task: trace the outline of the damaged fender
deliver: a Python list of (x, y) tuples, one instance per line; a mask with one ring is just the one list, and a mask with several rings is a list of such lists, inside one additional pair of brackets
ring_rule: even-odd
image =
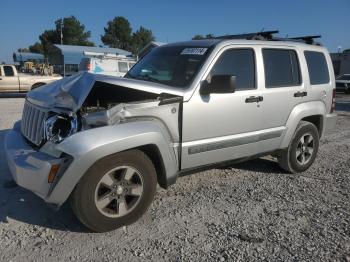
[(67, 199), (74, 188), (81, 178), (92, 165), (98, 160), (109, 155), (117, 153), (126, 150), (148, 145), (155, 145), (159, 150), (165, 170), (166, 180), (168, 184), (174, 183), (176, 179), (178, 170), (178, 162), (175, 151), (177, 148), (172, 142), (168, 133), (160, 122), (155, 120), (141, 120), (143, 121), (128, 122), (117, 125), (108, 126), (87, 130), (83, 132), (77, 133), (66, 139), (61, 143), (57, 145), (56, 149), (61, 151), (73, 157), (75, 159), (64, 174), (58, 181), (51, 193), (46, 200), (47, 202), (59, 205), (63, 204)]

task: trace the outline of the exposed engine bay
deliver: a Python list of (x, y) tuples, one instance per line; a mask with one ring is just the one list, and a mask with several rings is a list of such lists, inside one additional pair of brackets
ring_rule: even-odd
[(81, 107), (77, 112), (58, 113), (53, 113), (45, 122), (45, 139), (57, 144), (65, 138), (77, 132), (94, 128), (110, 125), (118, 124), (129, 121), (135, 121), (143, 119), (158, 121), (167, 129), (173, 142), (179, 142), (179, 113), (182, 97), (164, 93), (158, 94), (133, 89), (102, 82), (96, 82)]

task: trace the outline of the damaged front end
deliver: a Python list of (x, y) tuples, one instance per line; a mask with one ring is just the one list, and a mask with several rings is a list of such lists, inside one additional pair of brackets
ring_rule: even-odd
[[(27, 97), (28, 102), (37, 108), (45, 108), (45, 118), (43, 121), (43, 135), (41, 141), (30, 141), (37, 145), (43, 145), (48, 142), (52, 144), (57, 144), (76, 133), (86, 130), (99, 127), (119, 124), (131, 121), (144, 120), (157, 121), (165, 128), (170, 136), (171, 142), (178, 143), (180, 139), (179, 122), (179, 110), (181, 110), (182, 97), (180, 93), (155, 83), (136, 80), (92, 75), (87, 73), (83, 73), (69, 78), (58, 81), (43, 88), (39, 88), (29, 93)], [(26, 121), (22, 121), (22, 125), (26, 126)], [(32, 140), (30, 136), (25, 136), (28, 140)], [(38, 137), (37, 133), (33, 137)], [(27, 128), (24, 126), (23, 131)], [(31, 125), (30, 129), (34, 129)]]

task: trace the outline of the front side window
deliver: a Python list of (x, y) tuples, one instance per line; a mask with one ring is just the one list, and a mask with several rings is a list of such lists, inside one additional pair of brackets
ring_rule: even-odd
[(14, 72), (12, 66), (3, 66), (4, 74), (6, 76), (14, 76)]
[(329, 73), (327, 63), (324, 54), (320, 52), (310, 51), (306, 51), (304, 52), (307, 63), (309, 74), (310, 80), (310, 84), (313, 85), (324, 84), (329, 83), (330, 79), (329, 77)]
[(120, 72), (124, 73), (128, 72), (128, 67), (127, 62), (118, 62), (119, 73)]
[(214, 75), (231, 75), (236, 77), (236, 90), (254, 89), (256, 85), (255, 84), (255, 59), (254, 50), (250, 49), (229, 49), (224, 52), (219, 58), (213, 67), (209, 75), (210, 78)]
[(265, 84), (266, 88), (296, 86), (301, 84), (300, 70), (299, 65), (297, 54), (294, 50), (278, 49), (263, 49), (263, 55), (265, 74)]
[(164, 46), (155, 48), (145, 56), (136, 64), (130, 69), (125, 77), (161, 83), (174, 87), (184, 89), (190, 85), (206, 59), (210, 52), (211, 48), (203, 47), (173, 46)]

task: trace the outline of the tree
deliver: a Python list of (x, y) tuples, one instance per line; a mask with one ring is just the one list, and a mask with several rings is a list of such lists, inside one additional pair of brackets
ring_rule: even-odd
[(132, 30), (129, 22), (126, 18), (122, 17), (116, 17), (111, 21), (107, 22), (107, 27), (104, 28), (104, 35), (101, 35), (101, 40), (104, 44), (114, 48), (120, 48), (126, 50), (130, 50), (131, 48), (131, 42), (132, 38), (131, 34)]
[(63, 25), (62, 22), (62, 18), (55, 21), (55, 29), (45, 30), (39, 37), (40, 42), (41, 43), (37, 42), (29, 47), (29, 50), (33, 52), (40, 53), (44, 54), (46, 56), (54, 44), (61, 44), (61, 24), (62, 26), (63, 40), (63, 44), (70, 45), (94, 46), (94, 43), (89, 40), (91, 33), (90, 31), (85, 31), (85, 25), (81, 24), (82, 23), (73, 16), (63, 18)]
[(37, 42), (36, 43), (30, 46), (29, 47), (30, 52), (35, 53), (43, 53), (43, 47), (41, 43)]
[(151, 30), (145, 28), (141, 26), (137, 31), (133, 33), (132, 38), (132, 42), (131, 51), (135, 54), (136, 54), (145, 46), (152, 41), (156, 40)]
[[(92, 46), (94, 46), (94, 43), (88, 40), (91, 36), (91, 32), (89, 31), (85, 31), (85, 25), (81, 24), (82, 23), (78, 20), (77, 20), (75, 16), (71, 16), (63, 19), (62, 32), (63, 32), (63, 44), (68, 45)], [(59, 19), (55, 21), (56, 28), (54, 31), (54, 36), (53, 40), (56, 44), (60, 43), (61, 35), (61, 28), (62, 20), (60, 19)]]

